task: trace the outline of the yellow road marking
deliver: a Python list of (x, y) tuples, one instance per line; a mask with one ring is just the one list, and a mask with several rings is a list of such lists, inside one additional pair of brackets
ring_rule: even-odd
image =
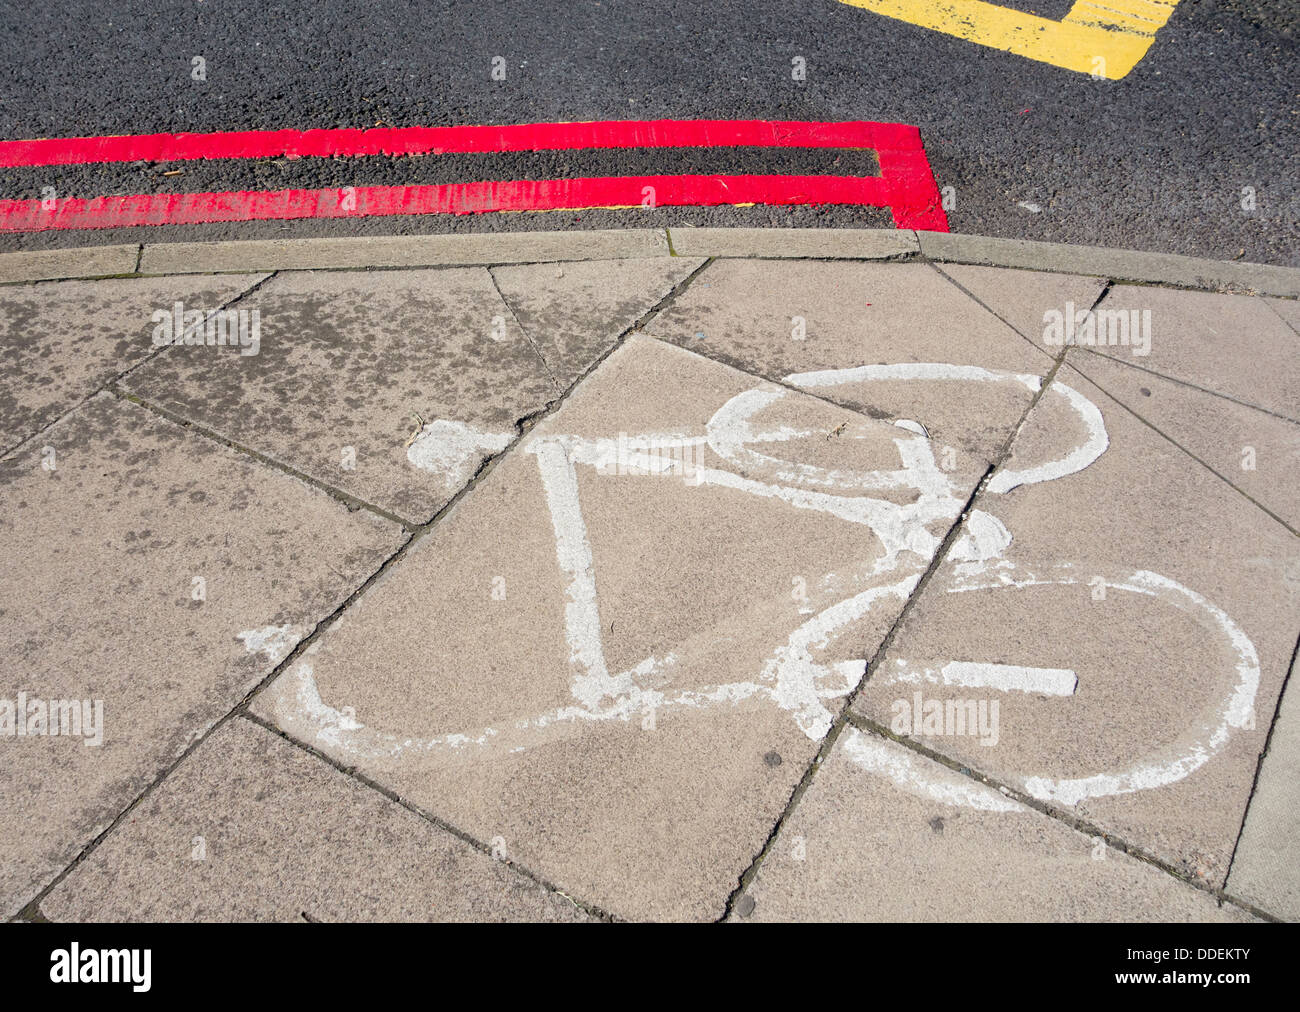
[(1074, 71), (1117, 80), (1127, 75), (1142, 59), (1153, 42), (1157, 30), (1167, 22), (1178, 0), (1078, 0), (1062, 20), (1056, 21), (978, 0), (840, 0), (840, 2), (936, 31)]

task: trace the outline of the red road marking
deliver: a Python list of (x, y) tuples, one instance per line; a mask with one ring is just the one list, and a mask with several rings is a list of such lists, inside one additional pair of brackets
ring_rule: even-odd
[(0, 142), (0, 166), (44, 166), (142, 160), (161, 161), (227, 158), (309, 157), (496, 152), (597, 148), (646, 148), (753, 146), (875, 149), (882, 175), (878, 177), (760, 175), (615, 177), (354, 188), (355, 208), (343, 209), (340, 189), (138, 195), (54, 200), (0, 200), (0, 231), (78, 229), (270, 219), (359, 217), (379, 215), (551, 210), (641, 206), (645, 186), (655, 187), (655, 204), (662, 206), (741, 204), (858, 204), (890, 207), (897, 227), (949, 231), (917, 127), (871, 122), (660, 121), (437, 127), (151, 135)]

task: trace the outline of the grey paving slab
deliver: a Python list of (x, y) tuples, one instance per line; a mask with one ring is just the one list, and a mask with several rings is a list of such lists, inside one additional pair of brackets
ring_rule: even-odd
[(1044, 340), (1044, 329), (1050, 319), (1050, 314), (1091, 308), (1104, 288), (1104, 280), (1091, 277), (972, 265), (942, 264), (940, 270), (959, 284), (1019, 332), (1053, 354), (1060, 354), (1060, 347), (1049, 347)]
[[(130, 377), (126, 387), (145, 399), (321, 481), (414, 522), (425, 522), (471, 478), (483, 460), (504, 448), (516, 432), (516, 421), (543, 408), (558, 392), (536, 350), (497, 293), (486, 268), (377, 272), (295, 272), (278, 275), (240, 306), (260, 315), (261, 344), (257, 355), (216, 355), (207, 347), (175, 346)], [(455, 424), (431, 425), (435, 418), (456, 418)]]
[[(1239, 295), (1181, 291), (1147, 286), (1114, 286), (1098, 306), (1098, 313), (1117, 314), (1105, 323), (1108, 339), (1118, 337), (1119, 343), (1095, 344), (1091, 350), (1300, 421), (1300, 356), (1296, 336), (1262, 299)], [(1133, 334), (1140, 323), (1143, 336), (1141, 343), (1131, 337), (1126, 347), (1118, 327), (1126, 316)]]
[(674, 227), (668, 230), (674, 253), (681, 256), (826, 258), (885, 259), (916, 253), (919, 249), (916, 233), (910, 230), (888, 229), (805, 229)]
[[(285, 673), (252, 701), (256, 713), (482, 840), (499, 839), (508, 853), (569, 893), (623, 917), (717, 919), (737, 879), (763, 844), (800, 776), (983, 469), (969, 460), (943, 473), (925, 436), (762, 381), (659, 341), (634, 336), (579, 385), (561, 409), (527, 436)], [(931, 392), (911, 405), (923, 414), (944, 394)]]
[(512, 868), (252, 722), (238, 717), (218, 730), (190, 756), (81, 864), (42, 901), (41, 912), (53, 921), (304, 921), (556, 921), (588, 919), (575, 905)]
[(781, 831), (755, 877), (735, 905), (734, 921), (1059, 921), (1190, 922), (1251, 920), (1247, 914), (1157, 868), (1106, 846), (1101, 838), (1086, 835), (883, 736), (846, 728)]
[(699, 258), (663, 257), (499, 267), (492, 272), (500, 291), (562, 390), (567, 388), (623, 334), (705, 261)]
[[(646, 324), (645, 332), (770, 379), (801, 383), (816, 394), (877, 417), (914, 418), (915, 399), (923, 393), (927, 417), (919, 420), (940, 447), (990, 463), (1032, 400), (1036, 381), (1018, 381), (1015, 376), (1041, 377), (1051, 368), (1051, 360), (928, 264), (724, 260), (709, 265), (669, 307)], [(834, 370), (864, 370), (855, 375)]]
[(107, 394), (99, 395), (48, 430), (43, 441), (0, 463), (0, 651), (0, 791), (7, 800), (0, 814), (0, 916), (10, 916), (32, 897), (202, 733), (243, 698), (319, 620), (331, 612), (401, 544), (401, 529), (364, 512), (350, 512), (330, 496)]
[[(1300, 625), (1300, 539), (1109, 398), (1066, 364), (1039, 402), (1016, 439), (1012, 457), (992, 479), (969, 517), (971, 542), (936, 570), (854, 705), (868, 718), (1094, 825), (1214, 886), (1222, 886), (1268, 726)], [(971, 733), (970, 703), (999, 711), (1000, 731)]]
[(1289, 921), (1300, 921), (1300, 692), (1297, 688), (1297, 671), (1294, 665), (1279, 710), (1233, 861), (1227, 887), (1229, 893), (1247, 900), (1266, 912)]
[(1281, 316), (1298, 335), (1300, 335), (1300, 299), (1265, 299), (1266, 304)]
[(154, 312), (171, 313), (177, 300), (198, 309), (215, 310), (258, 281), (258, 277), (235, 279), (192, 279), (170, 280), (123, 279), (66, 282), (0, 288), (0, 351), (6, 362), (0, 378), (0, 451), (13, 447), (72, 408), (122, 372), (158, 351), (153, 342)]
[(139, 269), (144, 273), (172, 274), (220, 271), (339, 269), (540, 262), (663, 256), (669, 252), (667, 237), (662, 229), (616, 229), (568, 232), (552, 231), (487, 234), (355, 237), (198, 243), (158, 243), (145, 246)]
[(1300, 531), (1300, 444), (1300, 425), (1260, 410), (1167, 379), (1116, 360), (1076, 349), (1067, 356), (1073, 366), (1114, 397), (1294, 528)]
[(0, 282), (22, 282), (52, 279), (97, 277), (134, 272), (140, 248), (134, 243), (81, 248), (0, 253)]

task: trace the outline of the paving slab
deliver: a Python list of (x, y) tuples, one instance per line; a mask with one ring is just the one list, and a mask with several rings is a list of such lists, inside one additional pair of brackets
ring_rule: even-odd
[(0, 380), (0, 452), (10, 449), (77, 405), (108, 382), (159, 350), (153, 345), (154, 312), (171, 313), (177, 300), (207, 310), (219, 308), (256, 283), (260, 277), (234, 279), (119, 279), (96, 281), (74, 281), (0, 288), (0, 351), (6, 362)]
[(1091, 350), (1295, 420), (1300, 420), (1300, 338), (1258, 297), (1200, 292), (1188, 292), (1145, 286), (1114, 286), (1098, 306), (1098, 314), (1120, 314), (1110, 319), (1120, 324), (1126, 316), (1133, 334), (1140, 323), (1144, 339), (1123, 344), (1123, 333), (1106, 324), (1108, 336), (1121, 342), (1092, 346)]
[[(645, 325), (646, 332), (766, 378), (796, 383), (821, 396), (880, 418), (911, 418), (918, 395), (925, 400), (927, 433), (940, 447), (987, 464), (994, 459), (1032, 399), (1037, 380), (1050, 369), (1053, 361), (928, 264), (724, 260), (709, 265), (673, 303)], [(856, 374), (836, 371), (873, 367)]]
[(577, 387), (561, 409), (530, 433), (286, 672), (253, 700), (254, 712), (481, 840), (498, 839), (509, 854), (567, 892), (621, 916), (641, 919), (718, 918), (738, 878), (758, 851), (829, 727), (980, 475), (977, 465), (939, 471), (927, 439), (914, 431), (769, 384), (662, 342), (633, 336)]
[[(855, 704), (857, 713), (1095, 826), (1216, 887), (1223, 884), (1268, 727), (1300, 627), (1300, 538), (1114, 402), (1066, 363), (1049, 388), (1030, 414), (1004, 469), (992, 477), (969, 520), (979, 551), (942, 564), (915, 603)], [(1000, 731), (972, 734), (970, 705), (998, 706)]]
[(891, 740), (847, 726), (782, 829), (757, 874), (735, 905), (733, 921), (1060, 921), (1189, 922), (1253, 920), (1249, 915), (1145, 862), (1140, 861)]
[(230, 922), (235, 921), (572, 921), (589, 919), (573, 903), (251, 721), (238, 717), (216, 731), (163, 782), (103, 843), (41, 902), (42, 914), (54, 921)]
[[(240, 305), (260, 315), (261, 345), (256, 355), (213, 354), (224, 349), (174, 346), (131, 376), (125, 386), (141, 397), (322, 482), (413, 522), (424, 523), (468, 482), (483, 461), (503, 449), (516, 433), (516, 421), (541, 409), (560, 392), (535, 349), (500, 297), (486, 268), (453, 268), (375, 273), (297, 272), (279, 274)], [(456, 418), (456, 424), (431, 425), (435, 418)]]
[(1294, 299), (1271, 299), (1265, 299), (1266, 304), (1281, 316), (1296, 333), (1300, 336), (1300, 300)]
[(920, 249), (915, 231), (895, 229), (805, 229), (674, 227), (669, 232), (674, 254), (683, 256), (887, 259), (916, 253)]
[(1062, 349), (1045, 344), (1044, 330), (1052, 312), (1063, 313), (1068, 310), (1092, 308), (1106, 285), (1102, 279), (1073, 275), (972, 265), (940, 264), (941, 272), (955, 281), (1024, 336), (1054, 355), (1058, 355)]
[(666, 234), (662, 229), (615, 229), (568, 232), (561, 231), (450, 235), (352, 237), (200, 243), (162, 243), (146, 245), (141, 258), (140, 272), (162, 274), (265, 270), (340, 269), (541, 262), (663, 256), (669, 252)]
[(37, 281), (50, 279), (99, 277), (134, 272), (140, 250), (137, 244), (117, 244), (95, 247), (0, 253), (0, 283)]
[(1076, 349), (1066, 359), (1093, 382), (1291, 526), (1300, 532), (1300, 484), (1294, 477), (1300, 473), (1300, 424), (1163, 377), (1110, 358)]
[(1234, 858), (1227, 887), (1229, 893), (1247, 900), (1266, 912), (1289, 921), (1300, 921), (1300, 692), (1297, 688), (1297, 667), (1293, 666), (1279, 710)]
[(638, 321), (704, 262), (699, 258), (665, 257), (532, 265), (494, 268), (492, 272), (498, 287), (518, 321), (540, 353), (560, 387), (565, 390), (629, 328)]
[[(46, 431), (42, 442), (0, 463), (0, 653), (7, 661), (0, 673), (0, 791), (7, 800), (0, 815), (0, 916), (10, 916), (29, 900), (201, 734), (242, 699), (318, 621), (336, 608), (401, 544), (402, 530), (363, 511), (353, 512), (326, 494), (107, 394), (100, 394)], [(25, 711), (27, 735), (18, 736), (15, 714)], [(58, 721), (51, 716), (50, 701), (60, 701)]]

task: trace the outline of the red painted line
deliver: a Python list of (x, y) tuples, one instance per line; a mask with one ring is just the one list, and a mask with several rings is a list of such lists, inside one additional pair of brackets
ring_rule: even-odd
[(743, 121), (649, 121), (506, 126), (172, 135), (0, 142), (0, 165), (47, 165), (144, 159), (173, 160), (202, 158), (524, 151), (589, 148), (743, 146), (870, 148), (877, 152), (882, 175), (871, 177), (767, 175), (613, 177), (299, 190), (140, 195), (53, 200), (0, 200), (0, 231), (32, 231), (281, 219), (633, 207), (642, 206), (644, 187), (654, 187), (656, 206), (767, 204), (857, 204), (890, 208), (897, 227), (948, 232), (948, 225), (917, 128), (898, 124)]
[(186, 133), (0, 141), (0, 167), (37, 166), (132, 161), (181, 161), (203, 159), (449, 154), (609, 148), (649, 148), (743, 146), (864, 148), (913, 150), (921, 146), (918, 128), (899, 124), (852, 121), (839, 123), (745, 120), (661, 120), (440, 127), (257, 131), (213, 133)]

